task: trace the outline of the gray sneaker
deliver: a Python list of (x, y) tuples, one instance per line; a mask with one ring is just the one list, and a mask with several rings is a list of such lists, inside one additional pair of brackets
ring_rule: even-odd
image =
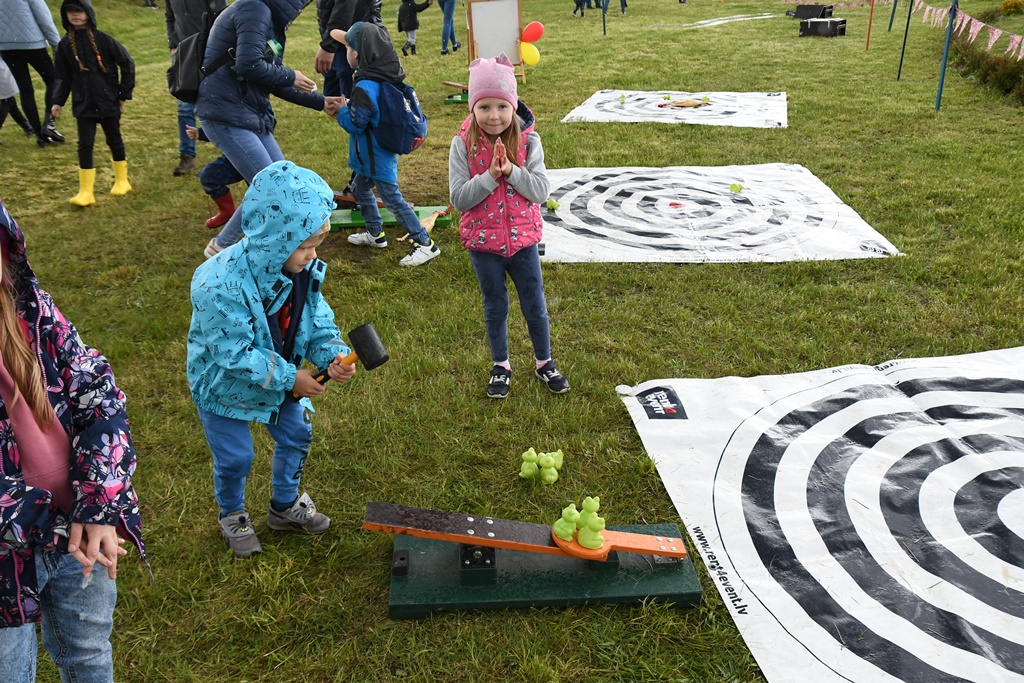
[(289, 509), (281, 512), (274, 510), (272, 506), (268, 506), (268, 518), (267, 525), (272, 529), (284, 531), (293, 531), (314, 534), (324, 533), (330, 527), (330, 518), (317, 511), (315, 505), (307, 493), (303, 493)]
[(235, 557), (245, 558), (262, 551), (261, 545), (251, 524), (251, 520), (244, 509), (230, 513), (219, 521), (222, 537), (231, 549)]

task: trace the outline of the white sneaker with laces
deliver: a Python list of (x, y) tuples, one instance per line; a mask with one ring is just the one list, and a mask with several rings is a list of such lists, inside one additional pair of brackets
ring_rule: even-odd
[(222, 251), (223, 251), (224, 247), (221, 247), (217, 242), (214, 236), (207, 245), (204, 250), (204, 255), (207, 259), (212, 258), (217, 254)]
[(347, 239), (350, 244), (361, 246), (367, 246), (379, 248), (385, 248), (388, 244), (384, 233), (382, 231), (379, 235), (375, 236), (366, 231), (350, 234)]
[(401, 266), (418, 266), (440, 255), (440, 250), (432, 240), (428, 245), (422, 245), (418, 243), (414, 243), (408, 255), (402, 258), (399, 262)]

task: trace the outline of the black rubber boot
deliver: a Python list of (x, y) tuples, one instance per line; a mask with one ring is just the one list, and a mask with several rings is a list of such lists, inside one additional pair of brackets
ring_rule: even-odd
[(64, 136), (55, 129), (55, 121), (51, 113), (47, 113), (44, 120), (42, 135), (46, 137), (51, 142), (63, 143), (65, 140)]
[(416, 55), (417, 54), (416, 50), (416, 46), (413, 42), (413, 44), (410, 44), (410, 51), (412, 55)]
[(403, 55), (407, 57), (409, 55), (408, 51), (409, 43), (408, 41), (400, 48)]

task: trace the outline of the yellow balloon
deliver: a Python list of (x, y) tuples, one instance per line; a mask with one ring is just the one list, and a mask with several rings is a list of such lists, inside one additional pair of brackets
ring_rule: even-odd
[(522, 60), (526, 65), (534, 66), (540, 61), (540, 54), (538, 49), (531, 43), (521, 43), (520, 48)]

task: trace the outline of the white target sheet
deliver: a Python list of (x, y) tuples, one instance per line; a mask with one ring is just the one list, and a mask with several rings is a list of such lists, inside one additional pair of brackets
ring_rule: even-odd
[[(700, 92), (662, 91), (600, 90), (567, 114), (561, 122), (645, 122), (762, 128), (784, 128), (788, 125), (786, 92)], [(690, 100), (703, 102), (707, 102), (697, 107), (675, 107), (671, 103)]]
[(556, 262), (669, 262), (673, 263), (754, 262), (879, 258), (901, 253), (804, 166), (777, 163), (769, 164), (711, 167), (637, 167), (548, 169), (549, 195), (558, 205), (557, 209), (544, 211), (544, 260)]
[(1024, 681), (1024, 347), (968, 355), (891, 361), (877, 366), (852, 365), (799, 374), (742, 378), (656, 380), (618, 390), (709, 574), (769, 682)]

